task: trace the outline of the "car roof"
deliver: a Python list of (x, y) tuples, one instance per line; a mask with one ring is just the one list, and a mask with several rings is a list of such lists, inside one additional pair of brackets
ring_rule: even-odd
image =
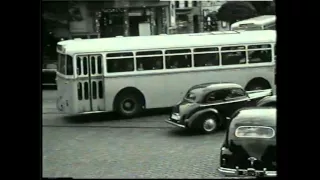
[(276, 122), (277, 116), (276, 117), (277, 111), (277, 109), (273, 107), (250, 107), (248, 108), (243, 108), (237, 111), (230, 125), (230, 127), (245, 125), (249, 125), (266, 126), (276, 126)]
[(225, 89), (230, 88), (241, 88), (242, 90), (242, 86), (238, 84), (234, 83), (226, 82), (213, 82), (209, 83), (205, 83), (196, 85), (190, 88), (190, 91), (194, 89), (199, 89), (201, 88), (208, 91), (217, 90)]

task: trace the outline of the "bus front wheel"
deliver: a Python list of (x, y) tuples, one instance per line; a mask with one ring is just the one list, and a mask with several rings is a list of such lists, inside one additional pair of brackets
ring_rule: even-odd
[(121, 115), (125, 117), (133, 117), (139, 114), (143, 110), (143, 106), (140, 100), (138, 95), (134, 94), (123, 94), (122, 96), (121, 94), (117, 100), (117, 102), (116, 111)]

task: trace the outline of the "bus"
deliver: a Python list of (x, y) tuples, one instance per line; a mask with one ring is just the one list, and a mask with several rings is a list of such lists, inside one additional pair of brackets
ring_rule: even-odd
[(231, 30), (235, 31), (238, 30), (276, 30), (276, 16), (274, 15), (262, 15), (264, 16), (260, 16), (237, 22), (232, 24), (231, 26)]
[(132, 117), (137, 115), (145, 109), (170, 107), (180, 101), (190, 87), (196, 84), (211, 82), (233, 82), (242, 85), (246, 90), (269, 89), (275, 90), (274, 79), (274, 49), (276, 41), (276, 32), (272, 30), (265, 30), (261, 31), (225, 31), (190, 34), (159, 35), (151, 36), (119, 37), (81, 40), (83, 39), (62, 41), (57, 44), (58, 66), (56, 77), (57, 87), (57, 107), (59, 111), (71, 115), (96, 112), (109, 112), (114, 111), (125, 117)]

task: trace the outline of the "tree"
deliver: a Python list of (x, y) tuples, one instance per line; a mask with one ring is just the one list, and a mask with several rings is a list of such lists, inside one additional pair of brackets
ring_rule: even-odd
[(269, 4), (273, 1), (269, 2), (271, 1), (254, 1), (250, 2), (255, 8), (257, 12), (258, 15), (266, 15), (267, 8), (271, 5)]
[(223, 21), (227, 22), (231, 24), (235, 22), (251, 18), (257, 16), (257, 14), (256, 10), (252, 4), (248, 2), (240, 1), (230, 1), (228, 2), (227, 2), (220, 7), (217, 14), (217, 18), (221, 21)]
[(272, 2), (271, 5), (269, 5), (266, 9), (266, 13), (264, 14), (269, 15), (276, 15), (275, 4), (276, 3)]

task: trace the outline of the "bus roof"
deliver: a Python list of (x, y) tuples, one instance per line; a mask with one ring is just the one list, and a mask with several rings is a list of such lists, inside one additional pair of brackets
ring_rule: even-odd
[(248, 19), (234, 23), (230, 26), (233, 27), (231, 28), (239, 26), (241, 24), (253, 24), (260, 25), (267, 24), (273, 22), (277, 21), (276, 20), (276, 16), (274, 15), (262, 15), (264, 16), (260, 16)]
[(272, 30), (262, 30), (260, 31), (229, 31), (187, 34), (161, 35), (145, 36), (123, 37), (117, 37), (94, 39), (73, 40), (69, 40), (58, 42), (58, 45), (62, 46), (67, 54), (86, 53), (111, 52), (118, 51), (129, 51), (159, 49), (182, 48), (198, 47), (209, 46), (213, 46), (246, 44), (265, 43), (276, 42), (276, 31)]

